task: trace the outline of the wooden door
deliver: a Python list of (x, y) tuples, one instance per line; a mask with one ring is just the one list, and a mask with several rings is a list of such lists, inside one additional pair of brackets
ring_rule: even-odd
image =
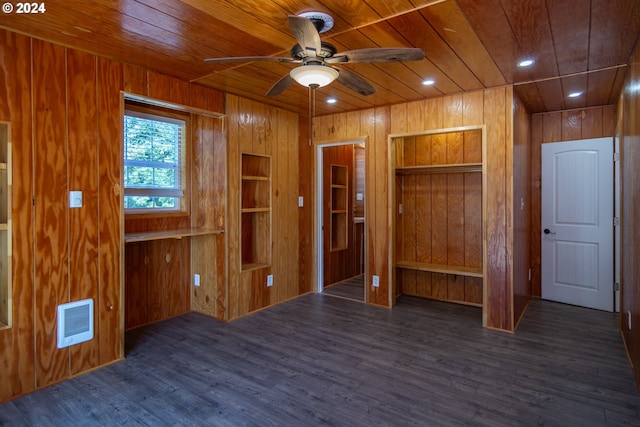
[(613, 311), (613, 144), (611, 138), (595, 139), (543, 144), (542, 149), (542, 298), (581, 306), (609, 311)]

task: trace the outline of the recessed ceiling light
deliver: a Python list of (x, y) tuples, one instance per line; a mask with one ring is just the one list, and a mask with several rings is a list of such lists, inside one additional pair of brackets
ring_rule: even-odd
[(525, 59), (521, 61), (518, 64), (519, 67), (528, 67), (534, 64), (535, 61), (532, 59)]
[(337, 99), (335, 98), (329, 98), (325, 101), (329, 104), (335, 104), (337, 101)]
[(427, 79), (422, 82), (423, 85), (428, 86), (432, 85), (436, 82), (432, 79)]
[(578, 91), (576, 91), (568, 94), (568, 97), (573, 98), (574, 98), (578, 97), (582, 95), (582, 92)]

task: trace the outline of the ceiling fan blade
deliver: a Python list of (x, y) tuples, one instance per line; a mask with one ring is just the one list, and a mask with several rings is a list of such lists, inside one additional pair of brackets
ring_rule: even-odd
[(422, 60), (425, 56), (423, 50), (419, 48), (366, 48), (342, 52), (335, 56), (326, 60), (327, 63), (364, 63), (387, 62), (398, 62)]
[(355, 91), (361, 95), (366, 96), (370, 95), (376, 92), (376, 89), (366, 81), (356, 74), (346, 69), (342, 68), (339, 71), (339, 75), (337, 81), (345, 86), (350, 89)]
[(218, 63), (248, 62), (289, 62), (302, 62), (289, 58), (285, 57), (263, 56), (247, 56), (243, 57), (232, 57), (214, 58), (210, 58), (203, 60), (207, 63), (215, 64)]
[(266, 96), (275, 96), (281, 93), (291, 85), (294, 81), (290, 74), (286, 74), (273, 85), (266, 94)]
[(307, 18), (293, 15), (289, 15), (288, 19), (290, 28), (294, 36), (305, 53), (309, 56), (314, 57), (321, 52), (321, 40), (318, 31), (312, 21)]

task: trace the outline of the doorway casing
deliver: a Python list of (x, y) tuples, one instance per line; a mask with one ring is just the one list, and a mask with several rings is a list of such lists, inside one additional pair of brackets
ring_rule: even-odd
[[(315, 163), (316, 167), (315, 182), (316, 186), (315, 197), (315, 216), (314, 214), (315, 232), (316, 263), (314, 267), (316, 271), (314, 289), (318, 293), (322, 293), (324, 280), (324, 237), (322, 228), (324, 223), (322, 202), (323, 190), (323, 152), (324, 148), (348, 145), (363, 145), (365, 150), (365, 160), (367, 157), (368, 146), (366, 137), (356, 137), (356, 138), (341, 140), (329, 140), (316, 142), (316, 159)], [(364, 302), (368, 304), (368, 296), (366, 290), (367, 269), (366, 254), (365, 257), (364, 269), (365, 283)], [(365, 173), (365, 200), (367, 200), (368, 187)], [(364, 240), (364, 246), (367, 247), (367, 234), (365, 227)], [(366, 202), (364, 214), (366, 224), (367, 219)]]

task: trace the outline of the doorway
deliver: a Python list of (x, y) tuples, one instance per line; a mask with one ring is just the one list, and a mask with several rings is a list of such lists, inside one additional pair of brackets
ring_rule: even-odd
[(365, 207), (365, 149), (364, 140), (322, 144), (318, 145), (317, 159), (318, 187), (317, 195), (318, 239), (318, 292), (349, 299), (365, 302), (365, 226), (366, 222)]
[(613, 196), (614, 192), (613, 175), (613, 141), (610, 137), (593, 139), (543, 144), (542, 149), (542, 298), (575, 305), (609, 311), (614, 310), (613, 239)]

